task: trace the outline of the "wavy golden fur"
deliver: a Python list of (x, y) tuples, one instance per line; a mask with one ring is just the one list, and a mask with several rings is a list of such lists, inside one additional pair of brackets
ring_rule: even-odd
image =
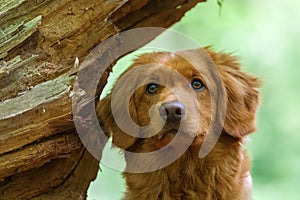
[[(178, 200), (182, 199), (191, 200), (238, 200), (251, 199), (252, 182), (250, 172), (250, 160), (243, 146), (247, 135), (255, 130), (255, 116), (259, 101), (259, 94), (260, 80), (242, 71), (236, 57), (223, 53), (216, 53), (208, 48), (182, 51), (184, 53), (191, 53), (204, 60), (208, 58), (203, 54), (209, 55), (216, 67), (224, 84), (225, 98), (227, 109), (223, 130), (216, 144), (206, 157), (199, 159), (198, 153), (204, 140), (207, 136), (210, 123), (212, 119), (211, 112), (212, 107), (210, 91), (206, 88), (200, 91), (196, 91), (197, 105), (185, 103), (186, 114), (181, 121), (184, 133), (190, 133), (195, 125), (199, 125), (197, 131), (193, 132), (194, 136), (193, 142), (182, 156), (169, 165), (156, 171), (141, 173), (124, 173), (127, 185), (127, 191), (123, 200)], [(121, 130), (116, 123), (111, 112), (111, 93), (100, 102), (98, 107), (99, 117), (103, 123), (107, 133), (113, 137), (113, 143), (124, 150), (140, 153), (155, 151), (169, 144), (174, 136), (174, 130), (165, 127), (156, 135), (142, 140), (129, 135)], [(180, 73), (190, 82), (196, 78), (202, 80), (204, 85), (207, 86), (212, 83), (202, 78), (206, 75), (201, 74), (188, 62), (180, 56), (165, 52), (155, 52), (141, 55), (127, 71), (146, 64), (154, 64), (148, 68), (146, 73), (151, 76), (161, 68), (156, 67), (155, 63), (161, 63)], [(129, 109), (132, 120), (140, 126), (145, 126), (150, 123), (149, 109), (154, 105), (161, 105), (166, 102), (173, 102), (178, 100), (174, 94), (167, 88), (159, 87), (153, 96), (146, 93), (147, 85), (138, 88), (130, 98)], [(169, 77), (156, 75), (156, 79), (166, 79), (176, 90), (185, 92), (186, 88), (182, 83), (172, 80), (172, 75)], [(200, 115), (200, 119), (192, 115), (188, 110), (196, 110)], [(152, 165), (145, 161), (144, 165)], [(184, 137), (179, 141), (185, 142)], [(176, 143), (172, 148), (176, 150)], [(133, 80), (137, 82), (141, 79)], [(122, 98), (117, 100), (121, 102)]]

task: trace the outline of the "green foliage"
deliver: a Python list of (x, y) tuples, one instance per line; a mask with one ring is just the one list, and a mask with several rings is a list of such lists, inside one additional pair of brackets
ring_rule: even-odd
[(224, 2), (224, 0), (217, 0), (217, 3), (219, 7), (219, 15), (221, 16), (222, 7)]

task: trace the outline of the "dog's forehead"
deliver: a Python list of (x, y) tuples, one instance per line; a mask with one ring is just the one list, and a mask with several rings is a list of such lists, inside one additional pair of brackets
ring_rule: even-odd
[[(179, 73), (187, 78), (189, 78), (193, 76), (200, 76), (204, 73), (205, 73), (207, 66), (207, 62), (206, 57), (201, 55), (198, 51), (193, 51), (194, 55), (199, 57), (199, 62), (192, 62), (187, 57), (186, 59), (183, 53), (186, 51), (181, 51), (183, 52), (157, 52), (144, 54), (135, 60), (135, 64), (140, 65), (149, 65), (148, 71), (149, 69), (149, 74), (155, 74), (161, 72), (162, 68), (166, 67), (176, 72)], [(165, 76), (165, 73), (161, 74)]]

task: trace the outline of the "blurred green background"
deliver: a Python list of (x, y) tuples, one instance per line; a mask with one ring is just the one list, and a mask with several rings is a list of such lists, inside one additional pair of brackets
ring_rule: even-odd
[[(253, 160), (252, 174), (254, 183), (253, 200), (295, 200), (300, 199), (300, 132), (300, 92), (298, 84), (300, 84), (300, 48), (300, 1), (296, 0), (275, 1), (271, 0), (225, 0), (219, 16), (219, 8), (215, 0), (209, 0), (205, 3), (202, 3), (187, 13), (185, 17), (171, 28), (192, 38), (203, 46), (212, 45), (215, 50), (225, 50), (239, 55), (244, 70), (258, 76), (263, 80), (262, 95), (262, 101), (257, 119), (258, 131), (251, 135), (251, 139), (247, 146)], [(120, 200), (125, 189), (125, 185), (120, 172), (101, 165), (102, 171), (98, 173), (98, 177), (92, 184), (88, 192), (88, 200)], [(169, 43), (176, 43), (170, 37)]]

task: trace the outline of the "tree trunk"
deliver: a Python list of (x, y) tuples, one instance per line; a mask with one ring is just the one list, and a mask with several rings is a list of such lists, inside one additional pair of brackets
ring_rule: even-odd
[[(72, 94), (74, 80), (77, 72), (73, 62), (78, 59), (82, 61), (96, 45), (108, 38), (122, 31), (138, 27), (168, 27), (180, 19), (185, 12), (202, 0), (112, 0), (108, 1), (96, 0), (0, 0), (0, 199), (85, 199), (87, 190), (90, 183), (97, 175), (99, 163), (85, 148), (77, 135), (72, 118)], [(108, 68), (99, 84), (98, 96), (104, 86), (111, 68)], [(100, 141), (100, 150), (105, 143)]]

